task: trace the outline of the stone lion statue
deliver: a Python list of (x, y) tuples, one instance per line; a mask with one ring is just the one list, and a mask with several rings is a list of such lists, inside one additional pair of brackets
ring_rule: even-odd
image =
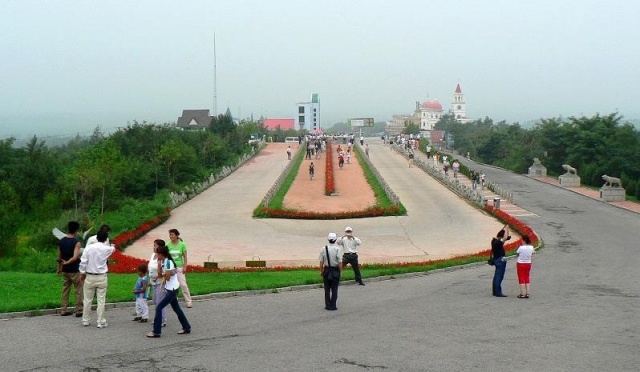
[(568, 174), (577, 174), (577, 169), (567, 164), (563, 164), (562, 167)]
[(603, 186), (617, 187), (621, 187), (621, 182), (620, 178), (608, 176), (606, 174), (602, 176), (602, 179), (605, 180), (605, 185)]

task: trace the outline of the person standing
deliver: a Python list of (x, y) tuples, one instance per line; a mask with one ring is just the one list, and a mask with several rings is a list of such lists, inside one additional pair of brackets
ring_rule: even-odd
[(413, 163), (414, 163), (414, 159), (415, 155), (413, 150), (409, 149), (408, 152), (408, 166), (411, 167), (412, 167)]
[[(156, 239), (154, 242), (153, 252), (148, 263), (149, 277), (150, 278), (149, 283), (151, 285), (153, 292), (153, 302), (156, 308), (164, 296), (165, 292), (163, 286), (161, 261), (158, 257), (157, 251), (159, 247), (165, 247), (165, 241), (161, 239)], [(166, 306), (162, 311), (162, 327), (166, 326), (167, 319), (166, 310)]]
[(313, 180), (314, 175), (315, 171), (314, 165), (312, 161), (309, 166), (309, 174), (310, 180)]
[(342, 268), (344, 269), (346, 265), (350, 264), (354, 272), (355, 276), (355, 281), (360, 285), (365, 286), (364, 282), (362, 281), (358, 259), (358, 246), (361, 245), (361, 240), (358, 238), (353, 236), (353, 231), (351, 227), (347, 226), (345, 229), (345, 234), (341, 237), (337, 239), (336, 243), (341, 246), (343, 251), (342, 258)]
[(108, 325), (104, 317), (104, 313), (106, 294), (108, 286), (107, 271), (108, 273), (107, 261), (115, 249), (113, 245), (106, 245), (108, 235), (106, 231), (100, 230), (97, 235), (98, 242), (86, 246), (82, 255), (79, 267), (81, 278), (84, 283), (83, 291), (84, 297), (82, 321), (83, 326), (89, 326), (91, 311), (91, 305), (94, 297), (97, 293), (97, 328), (104, 328)]
[[(97, 237), (97, 235), (93, 235), (88, 238), (86, 242), (85, 247), (91, 244), (98, 242)], [(99, 231), (103, 231), (107, 233), (107, 237), (110, 232), (111, 232), (111, 228), (108, 225), (104, 224), (100, 226)], [(110, 245), (110, 242), (108, 238), (107, 239), (105, 243), (105, 244)]]
[(148, 268), (147, 264), (140, 264), (137, 269), (138, 278), (134, 287), (133, 292), (135, 297), (135, 301), (136, 317), (132, 320), (137, 321), (144, 323), (148, 321), (149, 310), (147, 305), (148, 289), (148, 280), (147, 276), (148, 272)]
[(182, 327), (178, 334), (184, 335), (191, 333), (191, 327), (186, 316), (180, 307), (177, 297), (177, 292), (180, 287), (177, 275), (177, 267), (176, 263), (172, 257), (167, 246), (159, 246), (157, 250), (158, 258), (161, 262), (161, 276), (163, 277), (165, 296), (156, 307), (153, 325), (153, 331), (146, 334), (147, 338), (157, 338), (161, 337), (162, 323), (162, 311), (169, 304), (177, 316)]
[(516, 297), (530, 299), (530, 273), (532, 260), (532, 256), (535, 252), (535, 250), (531, 243), (529, 236), (525, 235), (522, 238), (524, 244), (519, 247), (516, 252), (517, 254), (517, 272), (520, 290), (520, 294)]
[(337, 237), (337, 233), (329, 233), (328, 238), (328, 244), (320, 251), (320, 273), (323, 278), (325, 297), (325, 310), (337, 310), (338, 288), (341, 274), (340, 261), (340, 250), (336, 244)]
[(492, 290), (493, 296), (500, 297), (507, 297), (502, 291), (501, 284), (505, 274), (507, 261), (506, 260), (506, 255), (504, 247), (504, 242), (511, 238), (509, 234), (509, 228), (506, 224), (505, 227), (498, 232), (491, 242), (491, 250), (492, 258), (495, 268), (492, 284)]
[(291, 160), (292, 152), (291, 148), (292, 147), (288, 146), (287, 151), (288, 160)]
[(176, 265), (177, 279), (183, 292), (183, 294), (187, 308), (192, 308), (192, 299), (185, 275), (187, 271), (187, 247), (183, 240), (179, 238), (180, 234), (177, 229), (170, 229), (169, 232), (170, 241), (166, 245)]
[(457, 176), (459, 172), (460, 168), (460, 164), (457, 159), (455, 161), (454, 159), (453, 165), (452, 163), (454, 174), (454, 178), (457, 178)]
[(369, 147), (367, 143), (365, 146), (365, 153), (368, 158), (369, 156)]
[(60, 316), (68, 316), (72, 314), (68, 309), (69, 298), (71, 287), (73, 284), (75, 297), (75, 306), (74, 311), (76, 317), (81, 317), (83, 310), (83, 286), (79, 272), (81, 245), (76, 236), (80, 226), (78, 222), (74, 221), (69, 221), (66, 236), (59, 240), (58, 259), (57, 257), (58, 266), (57, 273), (62, 275), (63, 281), (63, 285), (61, 297), (61, 305)]

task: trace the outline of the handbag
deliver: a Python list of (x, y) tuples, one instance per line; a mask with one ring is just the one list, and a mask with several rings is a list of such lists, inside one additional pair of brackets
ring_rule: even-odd
[(487, 262), (488, 265), (493, 266), (495, 265), (493, 258), (493, 255), (491, 250), (489, 258)]
[(325, 272), (324, 275), (326, 280), (331, 281), (339, 281), (341, 274), (339, 268), (330, 266), (330, 259), (328, 251), (328, 246), (325, 246), (326, 255), (327, 259), (328, 267)]

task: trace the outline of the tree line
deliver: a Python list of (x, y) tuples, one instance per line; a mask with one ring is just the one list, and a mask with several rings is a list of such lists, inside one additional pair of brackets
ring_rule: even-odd
[(452, 114), (444, 115), (434, 128), (451, 134), (454, 140), (453, 148), (463, 155), (469, 153), (472, 159), (504, 168), (520, 173), (526, 173), (534, 158), (538, 158), (547, 169), (549, 175), (558, 175), (563, 173), (562, 164), (568, 164), (577, 168), (582, 184), (599, 188), (604, 183), (600, 176), (605, 174), (621, 178), (622, 184), (628, 195), (640, 198), (640, 132), (631, 124), (623, 121), (618, 113), (604, 115), (597, 114), (590, 117), (549, 118), (540, 120), (533, 128), (523, 129), (518, 123), (508, 124), (504, 121), (494, 122), (490, 117), (463, 124), (455, 120)]
[(61, 223), (64, 218), (76, 219), (86, 227), (95, 225), (105, 213), (116, 211), (139, 202), (154, 200), (165, 208), (169, 205), (168, 191), (177, 191), (194, 182), (200, 182), (225, 166), (234, 164), (239, 157), (250, 150), (249, 139), (251, 135), (262, 137), (267, 132), (258, 122), (242, 121), (237, 125), (229, 115), (219, 115), (213, 119), (207, 131), (183, 131), (170, 124), (141, 123), (135, 122), (105, 137), (98, 127), (89, 138), (77, 136), (65, 145), (50, 147), (35, 135), (24, 147), (14, 148), (14, 138), (0, 140), (0, 220), (0, 256), (16, 253), (18, 245), (37, 250), (51, 244), (51, 228), (55, 226), (64, 227)]

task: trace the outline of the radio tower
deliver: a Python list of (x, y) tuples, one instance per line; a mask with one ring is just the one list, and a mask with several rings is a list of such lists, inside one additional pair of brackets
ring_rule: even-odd
[(213, 112), (212, 116), (217, 116), (217, 73), (216, 52), (216, 46), (215, 31), (214, 33), (214, 76), (213, 103)]

